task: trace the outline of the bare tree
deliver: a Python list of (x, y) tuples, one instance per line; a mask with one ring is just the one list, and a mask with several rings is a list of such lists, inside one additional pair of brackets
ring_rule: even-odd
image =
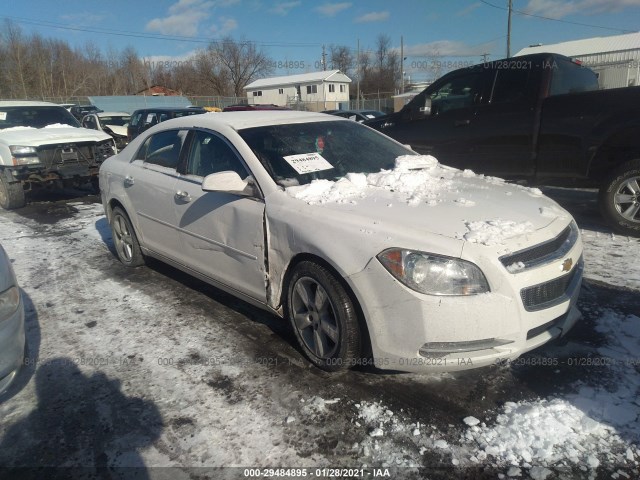
[(349, 77), (354, 66), (355, 60), (349, 47), (342, 45), (330, 45), (330, 61), (332, 69), (337, 69)]
[(230, 37), (226, 37), (219, 42), (213, 44), (213, 49), (224, 73), (227, 74), (232, 88), (233, 94), (238, 97), (244, 96), (243, 88), (255, 79), (266, 76), (273, 71), (270, 60), (266, 53), (252, 42), (242, 41), (236, 42)]

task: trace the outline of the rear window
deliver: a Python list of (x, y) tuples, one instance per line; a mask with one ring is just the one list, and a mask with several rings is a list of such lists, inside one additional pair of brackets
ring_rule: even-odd
[(558, 95), (598, 90), (599, 87), (597, 75), (589, 69), (572, 62), (560, 59), (552, 63), (550, 68), (553, 68), (553, 73), (550, 91), (550, 95)]

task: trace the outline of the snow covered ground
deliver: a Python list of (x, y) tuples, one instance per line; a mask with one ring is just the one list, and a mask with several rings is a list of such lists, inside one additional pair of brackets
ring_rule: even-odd
[(153, 265), (131, 272), (120, 265), (112, 255), (110, 233), (100, 205), (83, 200), (44, 204), (22, 213), (0, 212), (0, 241), (12, 259), (29, 309), (27, 364), (17, 385), (0, 401), (0, 465), (51, 467), (146, 467), (150, 477), (162, 478), (156, 467), (175, 467), (184, 478), (207, 474), (206, 467), (388, 468), (393, 478), (450, 478), (467, 474), (476, 478), (640, 478), (640, 241), (595, 229), (582, 229), (585, 246), (585, 282), (580, 305), (586, 319), (570, 336), (568, 344), (547, 346), (507, 365), (458, 374), (420, 375), (359, 371), (331, 377), (310, 367), (297, 350), (288, 330), (275, 318), (164, 266)]

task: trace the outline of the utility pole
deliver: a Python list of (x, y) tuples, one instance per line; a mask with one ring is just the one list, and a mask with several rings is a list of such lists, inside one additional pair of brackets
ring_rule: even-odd
[(401, 60), (400, 69), (401, 89), (400, 93), (403, 94), (404, 92), (404, 63), (403, 42), (403, 37), (401, 34), (401, 49), (400, 56)]
[(508, 21), (507, 42), (507, 58), (510, 58), (511, 54), (511, 27), (512, 9), (513, 5), (512, 4), (512, 0), (508, 0)]
[(356, 58), (357, 66), (356, 72), (357, 76), (357, 92), (356, 109), (360, 109), (360, 47), (359, 38), (357, 41), (357, 60)]
[(323, 71), (326, 71), (326, 60), (325, 45), (323, 45), (322, 48), (322, 65)]

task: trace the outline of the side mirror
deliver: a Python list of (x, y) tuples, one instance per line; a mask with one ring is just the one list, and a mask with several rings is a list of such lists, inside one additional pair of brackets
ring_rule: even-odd
[(430, 97), (426, 96), (428, 97), (425, 97), (425, 102), (424, 106), (419, 108), (419, 112), (420, 112), (422, 116), (429, 116), (431, 113), (432, 102)]
[(233, 171), (224, 171), (220, 172), (214, 173), (205, 177), (202, 183), (202, 190), (208, 192), (222, 192), (242, 196), (255, 196), (255, 183), (253, 177), (249, 176), (244, 180), (242, 180), (237, 172)]

